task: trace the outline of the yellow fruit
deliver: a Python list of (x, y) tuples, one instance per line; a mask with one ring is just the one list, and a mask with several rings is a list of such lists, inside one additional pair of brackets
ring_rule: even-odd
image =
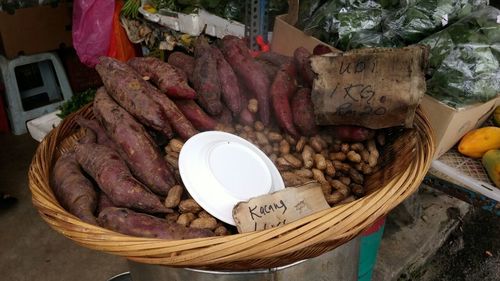
[(481, 158), (487, 151), (500, 148), (500, 128), (496, 127), (484, 127), (477, 129), (473, 130), (467, 133), (461, 140), (458, 147), (459, 152), (469, 157), (476, 158)]
[(500, 150), (491, 150), (485, 153), (482, 158), (482, 162), (490, 178), (495, 185), (500, 188)]

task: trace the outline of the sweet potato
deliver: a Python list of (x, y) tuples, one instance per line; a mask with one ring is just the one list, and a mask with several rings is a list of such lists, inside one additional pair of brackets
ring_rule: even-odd
[(289, 99), (296, 91), (295, 70), (294, 63), (290, 62), (282, 65), (275, 78), (271, 86), (270, 93), (275, 116), (280, 126), (289, 134), (296, 137), (299, 135), (294, 125), (293, 119), (293, 115), (290, 104)]
[(98, 196), (97, 211), (97, 215), (105, 209), (111, 207), (115, 207), (110, 198), (104, 192), (100, 192)]
[(218, 122), (218, 123), (231, 125), (233, 120), (231, 110), (227, 109), (229, 108), (223, 105), (221, 113), (219, 115), (215, 116), (215, 118)]
[(139, 73), (143, 76), (148, 76), (150, 79), (159, 89), (170, 97), (174, 98), (193, 99), (196, 97), (196, 92), (189, 86), (181, 73), (176, 68), (161, 60), (153, 57), (136, 57), (129, 60), (128, 64), (134, 68)]
[(322, 44), (319, 44), (314, 47), (313, 52), (314, 55), (322, 55), (330, 53), (332, 53), (332, 49), (331, 48), (327, 46)]
[(211, 50), (212, 50), (213, 55), (216, 59), (217, 65), (217, 73), (219, 77), (221, 89), (222, 99), (231, 112), (236, 115), (241, 111), (241, 94), (239, 88), (239, 84), (238, 79), (235, 73), (218, 48), (212, 46)]
[(310, 88), (312, 85), (315, 75), (313, 71), (309, 62), (309, 57), (310, 59), (311, 54), (308, 50), (303, 47), (298, 47), (294, 52), (294, 62), (297, 68), (297, 70), (301, 78), (305, 85), (306, 86)]
[(257, 55), (257, 59), (269, 62), (277, 67), (279, 67), (284, 64), (290, 62), (292, 59), (292, 57), (282, 55), (272, 51), (268, 51), (270, 52), (262, 52)]
[(213, 232), (207, 229), (188, 228), (179, 224), (169, 222), (165, 219), (160, 218), (145, 214), (135, 212), (131, 210), (123, 208), (108, 208), (100, 213), (98, 218), (98, 222), (101, 226), (120, 233), (127, 235), (152, 238), (158, 238), (172, 240), (178, 240), (214, 236)]
[(212, 52), (212, 49), (204, 37), (199, 37), (196, 42), (195, 47), (195, 67), (193, 73), (193, 85), (198, 95), (197, 99), (201, 107), (205, 109), (210, 114), (214, 116), (219, 114), (222, 110), (221, 95), (221, 85), (217, 69), (217, 61)]
[(97, 200), (97, 196), (91, 181), (84, 176), (77, 161), (76, 160), (74, 152), (69, 152), (62, 155), (56, 162), (54, 166), (52, 180), (53, 178), (53, 190), (56, 197), (64, 208), (77, 217), (88, 223), (96, 225), (96, 220), (94, 216), (94, 211), (96, 210)]
[(161, 94), (157, 89), (151, 86), (150, 90), (145, 92), (151, 96), (151, 98), (159, 104), (164, 111), (168, 119), (175, 131), (182, 139), (186, 140), (198, 133), (198, 132), (191, 123), (175, 104), (174, 102), (165, 95)]
[(152, 99), (146, 92), (152, 87), (148, 82), (143, 80), (141, 76), (131, 67), (124, 63), (108, 57), (100, 57), (100, 63), (95, 67), (101, 77), (104, 84), (108, 92), (118, 103), (143, 124), (161, 132), (166, 136), (171, 138), (173, 134), (167, 117), (159, 104)]
[(204, 131), (205, 130), (210, 130), (214, 129), (216, 125), (216, 121), (211, 117), (205, 113), (202, 108), (200, 108), (196, 102), (192, 100), (182, 100), (178, 99), (173, 101), (188, 120), (189, 120), (196, 129)]
[(173, 211), (164, 206), (157, 196), (152, 193), (141, 183), (132, 176), (126, 164), (117, 152), (105, 146), (97, 144), (78, 144), (76, 147), (76, 159), (82, 167), (96, 182), (101, 190), (108, 196), (115, 206), (131, 208), (150, 213), (167, 213)]
[(293, 121), (295, 125), (303, 135), (308, 136), (314, 135), (318, 130), (315, 121), (313, 106), (311, 99), (311, 90), (307, 88), (300, 88), (292, 98), (291, 101), (291, 107), (293, 115)]
[(94, 133), (96, 137), (96, 143), (104, 145), (109, 147), (113, 149), (117, 149), (117, 145), (109, 138), (105, 130), (98, 121), (86, 119), (81, 116), (76, 116), (75, 120), (80, 127), (86, 128)]
[(260, 121), (267, 125), (270, 123), (270, 109), (269, 90), (271, 82), (261, 65), (254, 60), (249, 54), (248, 49), (241, 42), (241, 40), (232, 36), (227, 36), (223, 38), (222, 51), (226, 59), (236, 73), (240, 80), (257, 99), (259, 103), (259, 113)]
[(142, 126), (129, 114), (109, 97), (103, 88), (99, 88), (97, 92), (94, 101), (94, 108), (109, 136), (118, 147), (118, 151), (126, 161), (134, 175), (154, 192), (160, 195), (167, 195), (168, 191), (175, 183), (173, 171), (169, 167), (163, 158), (154, 142)]
[(182, 69), (187, 76), (190, 82), (191, 81), (193, 72), (194, 72), (195, 63), (195, 59), (191, 56), (188, 55), (181, 52), (173, 52), (173, 53), (169, 55), (167, 62), (169, 64), (179, 68), (180, 69)]
[(332, 135), (338, 139), (342, 141), (346, 141), (361, 142), (373, 138), (375, 134), (374, 130), (363, 127), (347, 125), (340, 125), (338, 126), (332, 126), (328, 128)]
[(256, 61), (262, 68), (264, 70), (270, 81), (273, 81), (279, 69), (279, 67), (267, 61), (260, 60), (256, 60)]

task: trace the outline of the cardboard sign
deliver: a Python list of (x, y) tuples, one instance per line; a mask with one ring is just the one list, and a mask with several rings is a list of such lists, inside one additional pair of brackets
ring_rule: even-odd
[(311, 61), (311, 66), (318, 76), (313, 85), (312, 97), (317, 125), (356, 125), (376, 129), (398, 126), (412, 127), (415, 111), (426, 90), (425, 77), (425, 69), (427, 61), (428, 51), (427, 47), (419, 45), (396, 49), (383, 48), (361, 49), (343, 53), (335, 53), (329, 56), (312, 56)]
[(283, 190), (253, 198), (246, 202), (239, 202), (233, 209), (233, 217), (239, 232), (241, 233), (262, 230), (283, 225), (289, 223), (316, 212), (329, 208), (329, 206), (325, 199), (321, 189), (321, 185), (315, 181), (298, 187), (289, 187)]

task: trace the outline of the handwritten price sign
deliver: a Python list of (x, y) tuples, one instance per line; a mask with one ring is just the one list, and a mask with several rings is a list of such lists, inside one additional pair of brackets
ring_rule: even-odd
[(397, 126), (412, 127), (415, 110), (424, 94), (426, 89), (424, 71), (427, 60), (428, 48), (421, 46), (412, 46), (407, 48), (393, 49), (382, 48), (372, 49), (362, 49), (349, 52), (333, 54), (332, 56), (315, 56), (311, 58), (311, 66), (318, 76), (314, 82), (312, 97), (317, 125), (357, 125), (375, 129)]
[(267, 229), (284, 225), (316, 212), (329, 208), (329, 206), (325, 199), (321, 189), (321, 185), (315, 181), (302, 186), (296, 187), (290, 187), (274, 193), (253, 198), (246, 202), (239, 202), (233, 209), (233, 217), (239, 232), (242, 233)]

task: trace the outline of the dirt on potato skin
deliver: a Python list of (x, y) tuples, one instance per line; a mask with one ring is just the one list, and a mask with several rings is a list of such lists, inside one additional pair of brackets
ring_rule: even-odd
[(415, 271), (407, 274), (403, 274), (399, 279), (401, 281), (448, 281), (496, 281), (500, 280), (500, 217), (479, 208), (473, 208), (462, 220), (462, 224), (453, 232), (444, 244), (427, 264)]

